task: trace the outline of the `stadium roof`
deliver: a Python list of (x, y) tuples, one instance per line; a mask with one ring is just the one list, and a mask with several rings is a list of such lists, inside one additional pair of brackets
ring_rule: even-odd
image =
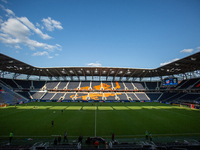
[(132, 78), (138, 77), (136, 78), (150, 77), (165, 76), (177, 74), (184, 74), (187, 72), (192, 72), (198, 70), (200, 70), (200, 52), (194, 54), (178, 60), (160, 67), (153, 69), (120, 68), (108, 67), (57, 67), (47, 68), (35, 67), (0, 53), (0, 67), (1, 73), (4, 72), (9, 72), (17, 74), (23, 74), (31, 76), (32, 75), (40, 76), (55, 77), (73, 77), (75, 76), (79, 78), (81, 76), (85, 76), (113, 77), (121, 77), (119, 78), (125, 77), (129, 78), (134, 77)]

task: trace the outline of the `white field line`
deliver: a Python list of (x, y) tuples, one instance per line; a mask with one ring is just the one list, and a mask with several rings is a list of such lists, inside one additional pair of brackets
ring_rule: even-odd
[[(153, 134), (154, 138), (156, 135), (156, 137), (163, 136), (175, 136), (190, 135), (200, 135), (200, 133), (180, 133), (176, 134)], [(18, 135), (14, 135), (14, 137), (31, 137), (31, 138), (35, 137), (33, 138), (38, 137), (38, 138), (41, 137), (51, 137), (56, 135), (46, 136), (38, 136), (26, 135), (22, 136)], [(141, 135), (114, 135), (117, 137), (142, 137), (146, 136), (143, 134)], [(103, 135), (99, 137), (112, 137), (109, 135), (110, 136), (107, 135)], [(1, 135), (0, 137), (8, 137), (8, 135)], [(76, 136), (66, 136), (69, 137), (73, 137), (71, 138), (75, 137), (78, 137), (78, 135)], [(86, 137), (89, 137), (87, 136), (83, 135)]]
[(22, 110), (20, 111), (16, 111), (11, 113), (0, 115), (0, 117), (12, 114), (24, 111), (26, 110)]
[(168, 110), (164, 110), (162, 111), (167, 111), (171, 113), (173, 113), (179, 115), (189, 117), (193, 117), (191, 116), (190, 116), (183, 114), (175, 112)]

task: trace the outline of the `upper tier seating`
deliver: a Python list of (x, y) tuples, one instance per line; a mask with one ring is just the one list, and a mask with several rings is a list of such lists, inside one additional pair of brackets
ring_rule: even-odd
[(33, 85), (35, 89), (40, 89), (45, 85), (45, 81), (33, 81)]
[(175, 87), (178, 89), (188, 81), (189, 80), (183, 80)]
[(101, 82), (93, 81), (91, 86), (92, 88), (92, 90), (101, 90)]
[(146, 85), (149, 90), (155, 90), (157, 86), (157, 82), (146, 82)]
[(102, 81), (102, 86), (103, 90), (112, 90), (113, 89), (111, 84), (112, 83), (107, 81), (107, 83), (105, 80), (103, 83)]
[(61, 90), (65, 88), (68, 82), (67, 81), (64, 81), (60, 82), (60, 83), (57, 88), (57, 90)]
[(199, 82), (199, 78), (195, 79), (190, 79), (186, 81), (188, 82), (186, 82), (180, 86), (179, 84), (179, 89), (186, 89), (190, 87), (191, 86), (192, 88), (192, 85), (196, 83), (198, 80)]
[(119, 81), (114, 81), (113, 84), (115, 90), (125, 90), (125, 88), (123, 82)]
[(135, 87), (139, 90), (145, 90), (145, 86), (144, 83), (140, 82), (135, 82), (133, 83)]
[(19, 80), (14, 80), (17, 84), (23, 88), (25, 88), (29, 89), (31, 86), (31, 81)]
[(129, 90), (134, 90), (134, 88), (131, 82), (124, 82), (126, 86)]
[(8, 85), (13, 88), (18, 88), (16, 84), (14, 83), (12, 79), (8, 79), (2, 78), (0, 79), (2, 82), (0, 83), (3, 83), (4, 85), (4, 83)]
[(60, 82), (56, 81), (48, 81), (46, 84), (46, 89), (49, 90), (55, 89), (55, 88), (58, 84)]
[(199, 81), (191, 88), (194, 89), (200, 89), (200, 81)]
[(84, 81), (82, 81), (80, 86), (80, 90), (89, 90), (90, 86), (90, 82)]
[(72, 81), (74, 82), (69, 82), (67, 89), (72, 89), (70, 90), (75, 89), (73, 90), (77, 89), (80, 83), (79, 81)]

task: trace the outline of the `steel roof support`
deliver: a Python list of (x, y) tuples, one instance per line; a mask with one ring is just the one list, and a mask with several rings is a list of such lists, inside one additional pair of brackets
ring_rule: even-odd
[(85, 70), (81, 68), (82, 71), (84, 76), (85, 76), (85, 81), (86, 79), (86, 77)]
[(27, 79), (28, 81), (31, 75), (27, 75)]
[(133, 71), (133, 73), (128, 77), (128, 81), (132, 76), (133, 78), (133, 75), (138, 71), (137, 70)]
[(120, 70), (119, 68), (116, 72), (115, 76), (114, 77), (114, 81), (115, 79), (115, 78)]
[(75, 69), (73, 67), (73, 70), (78, 79), (80, 80), (80, 79)]
[(109, 75), (112, 69), (109, 69), (109, 70), (107, 74), (106, 81), (107, 81)]
[(15, 79), (20, 75), (22, 74), (16, 73), (13, 75), (13, 79)]
[(59, 75), (60, 76), (65, 80), (65, 79), (56, 68), (55, 70)]

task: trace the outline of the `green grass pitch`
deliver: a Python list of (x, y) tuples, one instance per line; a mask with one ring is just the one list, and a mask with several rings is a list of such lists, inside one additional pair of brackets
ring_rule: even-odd
[[(160, 103), (124, 103), (126, 104), (118, 103), (92, 103), (76, 103), (36, 102), (34, 103), (28, 103), (26, 108), (25, 104), (14, 106), (9, 106), (5, 108), (0, 108), (0, 138), (8, 137), (9, 133), (13, 131), (15, 137), (50, 137), (53, 135), (63, 135), (66, 130), (68, 134), (68, 138), (73, 138), (77, 137), (81, 134), (85, 137), (89, 136), (111, 137), (111, 132), (115, 132), (116, 138), (140, 137), (144, 136), (145, 131), (151, 132), (153, 136), (187, 136), (196, 135), (200, 136), (200, 114), (199, 110), (190, 109), (190, 108), (174, 106)], [(51, 121), (54, 120), (54, 125), (52, 128)], [(34, 105), (36, 109), (33, 109)], [(61, 112), (63, 109), (63, 115)]]

